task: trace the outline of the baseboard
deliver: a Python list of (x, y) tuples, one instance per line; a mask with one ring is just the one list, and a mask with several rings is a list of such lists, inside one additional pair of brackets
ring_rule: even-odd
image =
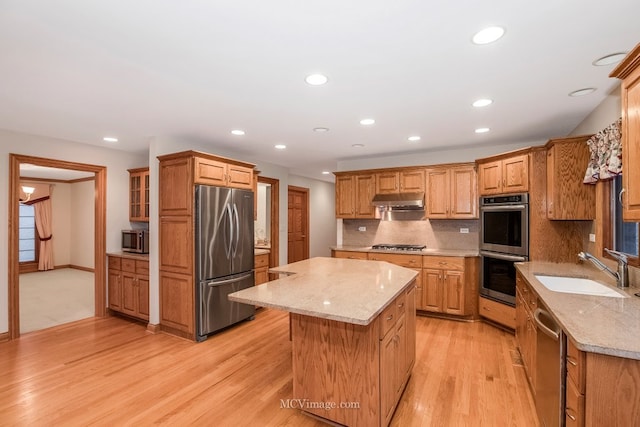
[(153, 334), (156, 334), (160, 332), (161, 330), (160, 325), (158, 324), (154, 324), (148, 323), (147, 326), (147, 331)]
[(95, 272), (95, 269), (93, 268), (86, 267), (74, 265), (70, 265), (69, 268), (85, 271), (93, 273)]
[(9, 341), (9, 332), (4, 332), (6, 333), (0, 333), (0, 342), (5, 342)]

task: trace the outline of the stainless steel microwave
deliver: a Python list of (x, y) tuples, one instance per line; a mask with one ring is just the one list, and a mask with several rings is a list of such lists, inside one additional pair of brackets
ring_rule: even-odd
[(140, 229), (138, 230), (122, 230), (122, 251), (126, 252), (143, 253), (145, 254), (149, 252), (149, 234), (148, 230)]

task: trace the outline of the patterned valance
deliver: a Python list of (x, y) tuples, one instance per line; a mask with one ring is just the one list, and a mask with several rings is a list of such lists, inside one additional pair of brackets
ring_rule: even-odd
[(599, 180), (604, 180), (612, 178), (622, 173), (622, 152), (621, 129), (621, 119), (618, 120), (596, 134), (587, 141), (590, 151), (590, 158), (583, 182), (589, 184), (594, 184)]

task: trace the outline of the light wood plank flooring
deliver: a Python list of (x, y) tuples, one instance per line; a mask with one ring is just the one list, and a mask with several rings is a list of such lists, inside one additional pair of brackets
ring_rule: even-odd
[[(292, 397), (291, 360), (291, 345), (288, 339), (288, 315), (283, 312), (261, 309), (253, 321), (243, 323), (198, 344), (163, 334), (150, 334), (140, 325), (117, 318), (89, 319), (25, 335), (15, 341), (0, 344), (0, 424), (14, 426), (136, 425), (297, 426), (325, 426), (295, 409), (283, 408), (281, 402)], [(417, 360), (412, 376), (392, 421), (392, 426), (535, 426), (537, 422), (534, 406), (522, 367), (518, 363), (513, 336), (484, 323), (463, 323), (419, 316), (417, 323)]]

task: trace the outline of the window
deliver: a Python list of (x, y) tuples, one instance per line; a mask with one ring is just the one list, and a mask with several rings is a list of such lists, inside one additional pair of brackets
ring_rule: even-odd
[(20, 204), (19, 209), (19, 263), (29, 262), (33, 262), (37, 261), (36, 244), (35, 215), (33, 206)]
[[(608, 243), (605, 239), (605, 246), (627, 254), (636, 259), (636, 261), (639, 254), (639, 231), (638, 222), (623, 222), (622, 217), (622, 207), (619, 196), (622, 189), (622, 175), (618, 175), (611, 181), (611, 221), (608, 222), (611, 224), (611, 236)], [(632, 263), (637, 265), (637, 262)]]

